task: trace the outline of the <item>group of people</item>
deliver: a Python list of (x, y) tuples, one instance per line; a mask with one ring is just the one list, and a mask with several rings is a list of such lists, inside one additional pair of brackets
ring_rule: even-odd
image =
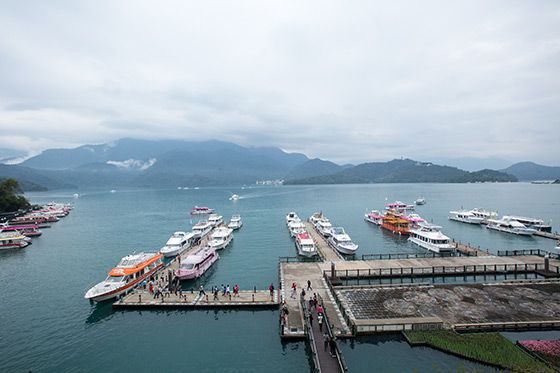
[[(225, 285), (223, 284), (222, 283), (220, 287), (216, 286), (212, 286), (211, 292), (213, 295), (213, 299), (218, 301), (220, 292), (222, 296), (231, 296), (232, 294), (232, 289), (233, 291), (233, 295), (234, 297), (239, 296), (239, 287), (240, 286), (236, 285), (231, 289), (229, 284)], [(204, 291), (202, 283), (199, 288), (199, 295), (202, 296), (207, 294)]]

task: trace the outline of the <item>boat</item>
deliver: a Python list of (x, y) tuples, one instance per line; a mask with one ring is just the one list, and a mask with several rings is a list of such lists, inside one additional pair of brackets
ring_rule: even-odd
[(216, 227), (223, 223), (223, 218), (221, 215), (215, 214), (211, 214), (208, 218), (208, 222), (211, 226)]
[(514, 216), (508, 215), (510, 216), (503, 216), (504, 219), (516, 220), (517, 221), (529, 228), (536, 229), (534, 230), (545, 232), (552, 233), (552, 226), (547, 224), (544, 224), (544, 221), (540, 219), (532, 218), (518, 216)]
[(210, 268), (211, 265), (219, 259), (219, 254), (217, 253), (215, 248), (206, 246), (199, 249), (195, 252), (187, 256), (181, 263), (180, 267), (177, 272), (177, 277), (181, 280), (195, 279), (199, 277)]
[(373, 210), (370, 212), (365, 214), (365, 215), (364, 219), (369, 222), (379, 226), (382, 224), (383, 214), (377, 210)]
[(291, 237), (295, 237), (298, 233), (299, 234), (307, 233), (305, 227), (304, 223), (300, 220), (296, 221), (294, 221), (289, 224), (288, 227)]
[(343, 254), (353, 255), (358, 248), (357, 244), (353, 243), (349, 236), (344, 230), (344, 228), (340, 227), (332, 227), (332, 235), (328, 238), (328, 242), (339, 252)]
[(396, 201), (396, 202), (388, 204), (387, 205), (385, 208), (387, 210), (391, 210), (402, 211), (407, 210), (414, 209), (414, 205), (408, 205), (400, 201)]
[(312, 257), (318, 253), (314, 240), (310, 237), (308, 233), (301, 233), (296, 235), (295, 244), (298, 250), (299, 255), (307, 257)]
[(190, 212), (191, 215), (201, 215), (213, 213), (216, 211), (207, 207), (201, 207), (195, 206)]
[(6, 232), (2, 231), (4, 232), (0, 232), (0, 250), (15, 249), (20, 249), (26, 247), (29, 243), (30, 239), (18, 231), (10, 231)]
[(296, 212), (289, 212), (286, 216), (286, 225), (288, 225), (291, 223), (289, 222), (300, 220)]
[(225, 248), (233, 239), (233, 228), (220, 227), (215, 229), (211, 236), (209, 241), (209, 245), (217, 250)]
[(390, 211), (383, 217), (381, 227), (399, 235), (408, 235), (410, 227), (410, 221), (404, 218), (403, 215), (392, 211)]
[(470, 211), (462, 210), (458, 210), (460, 211), (450, 211), (448, 217), (449, 220), (472, 224), (482, 224), (482, 223), (484, 219), (481, 217), (476, 215)]
[(239, 195), (235, 194), (231, 196), (230, 199), (231, 200), (238, 200), (240, 198)]
[(475, 208), (469, 211), (474, 215), (474, 216), (482, 218), (482, 224), (487, 224), (487, 220), (490, 219), (498, 219), (498, 214), (497, 212), (487, 211), (482, 208)]
[(417, 199), (416, 198), (415, 204), (418, 205), (424, 205), (426, 203), (426, 199), (422, 196)]
[(189, 248), (193, 239), (194, 239), (195, 234), (192, 232), (187, 233), (183, 232), (175, 232), (169, 239), (164, 247), (160, 248), (160, 253), (166, 257), (170, 257), (174, 256), (178, 254), (185, 249)]
[(39, 230), (38, 225), (23, 225), (13, 226), (7, 225), (3, 225), (0, 227), (0, 231), (6, 232), (13, 231), (18, 231), (27, 237), (37, 237), (42, 235), (42, 232)]
[(137, 254), (133, 253), (122, 258), (118, 265), (110, 271), (107, 278), (87, 291), (84, 297), (91, 300), (98, 302), (114, 298), (118, 298), (120, 295), (128, 292), (135, 286), (147, 278), (154, 274), (157, 270), (163, 266), (163, 255), (155, 253), (142, 253)]
[(419, 215), (415, 213), (411, 213), (407, 215), (403, 215), (402, 217), (410, 222), (409, 226), (409, 230), (411, 228), (415, 228), (421, 225), (426, 223), (425, 219), (424, 219)]
[(319, 220), (323, 219), (323, 217), (322, 212), (316, 212), (309, 218), (309, 222), (314, 226), (316, 226)]
[(535, 229), (529, 228), (515, 220), (511, 219), (507, 219), (501, 218), (503, 219), (488, 219), (488, 224), (486, 228), (499, 231), (507, 233), (510, 233), (518, 235), (529, 236), (533, 235), (536, 231)]
[(228, 225), (228, 227), (234, 230), (241, 228), (243, 224), (241, 218), (239, 214), (234, 214), (231, 219)]
[(438, 253), (448, 252), (452, 252), (456, 249), (450, 242), (450, 238), (442, 234), (440, 226), (429, 224), (423, 224), (416, 228), (410, 229), (410, 235), (408, 240), (417, 245), (428, 250)]
[(332, 234), (332, 230), (333, 226), (327, 218), (324, 218), (319, 220), (315, 226), (317, 230), (323, 237), (327, 238), (331, 236)]
[(208, 221), (204, 219), (201, 219), (194, 227), (193, 225), (192, 231), (194, 234), (194, 238), (199, 239), (199, 238), (203, 238), (213, 229), (212, 225), (210, 225)]

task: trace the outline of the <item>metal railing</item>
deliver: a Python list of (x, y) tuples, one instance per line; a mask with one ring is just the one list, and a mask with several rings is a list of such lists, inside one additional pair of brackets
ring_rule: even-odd
[(307, 262), (322, 262), (321, 258), (317, 257), (279, 257), (279, 262), (284, 263)]
[[(376, 254), (366, 254), (362, 255), (361, 260), (386, 260), (401, 259), (431, 258), (453, 257), (464, 256), (462, 253), (452, 253), (454, 252), (446, 253), (442, 253), (427, 252), (423, 253), (398, 253)], [(358, 259), (351, 259), (354, 260), (360, 260)]]
[(304, 297), (300, 297), (300, 304), (302, 311), (304, 330), (309, 342), (315, 367), (315, 372), (320, 372), (321, 370), (320, 365), (320, 361), (318, 356), (317, 347), (313, 334), (312, 327), (309, 322), (306, 316), (307, 312), (307, 308), (306, 301)]
[[(323, 310), (324, 323), (326, 324), (327, 330), (329, 337), (334, 337), (334, 335), (328, 315), (322, 298), (318, 293), (318, 301), (321, 306)], [(338, 343), (337, 343), (335, 339), (336, 349), (336, 354), (339, 366), (341, 372), (348, 372), (348, 369)]]
[(550, 252), (545, 250), (539, 249), (522, 249), (518, 250), (498, 250), (497, 256), (521, 256), (534, 255), (544, 257), (548, 255), (549, 258), (556, 259), (560, 259), (560, 253)]

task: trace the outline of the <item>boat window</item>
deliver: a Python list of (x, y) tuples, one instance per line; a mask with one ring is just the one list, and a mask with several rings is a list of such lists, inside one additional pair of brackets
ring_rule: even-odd
[(106, 280), (106, 282), (115, 283), (121, 282), (122, 281), (124, 276), (108, 276)]
[(191, 270), (194, 268), (194, 264), (192, 263), (186, 263), (181, 266), (182, 269)]

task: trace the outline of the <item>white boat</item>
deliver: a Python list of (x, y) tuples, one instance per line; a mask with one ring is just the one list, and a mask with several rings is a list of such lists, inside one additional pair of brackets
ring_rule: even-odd
[(358, 248), (357, 244), (353, 243), (349, 236), (342, 227), (333, 227), (331, 237), (329, 237), (328, 241), (335, 249), (341, 253), (350, 255), (354, 254)]
[(296, 235), (296, 239), (295, 244), (298, 250), (299, 254), (306, 257), (316, 256), (318, 252), (314, 240), (310, 237), (308, 233), (302, 233)]
[(0, 233), (0, 250), (13, 249), (18, 249), (26, 247), (29, 243), (30, 239), (20, 232), (16, 230), (17, 231), (4, 231)]
[(129, 255), (124, 257), (115, 268), (110, 271), (107, 278), (103, 281), (94, 286), (88, 290), (84, 297), (97, 302), (119, 297), (122, 294), (127, 292), (142, 281), (155, 273), (159, 268), (163, 266), (162, 255), (155, 253), (141, 253)]
[(515, 220), (526, 226), (526, 227), (536, 229), (536, 230), (551, 233), (552, 229), (551, 225), (545, 224), (544, 225), (544, 221), (540, 219), (524, 217), (520, 216), (513, 216), (509, 215), (511, 216), (503, 216), (504, 219)]
[(231, 196), (230, 199), (231, 200), (238, 200), (240, 198), (239, 195), (235, 194)]
[(364, 219), (369, 222), (379, 226), (382, 224), (383, 214), (378, 211), (379, 210), (373, 210), (369, 213), (366, 213)]
[(239, 214), (234, 214), (236, 215), (233, 215), (228, 225), (228, 227), (234, 230), (241, 228), (243, 224), (241, 218)]
[(319, 220), (323, 219), (323, 217), (322, 212), (316, 212), (309, 218), (309, 222), (315, 227)]
[(220, 227), (215, 229), (210, 238), (209, 243), (210, 246), (216, 249), (223, 249), (232, 241), (233, 237), (233, 228)]
[(289, 222), (300, 220), (296, 212), (289, 212), (286, 216), (286, 225), (288, 225), (291, 223)]
[(295, 237), (298, 233), (299, 234), (307, 233), (305, 227), (304, 223), (300, 220), (296, 221), (294, 221), (289, 224), (288, 227), (291, 237)]
[(426, 199), (422, 196), (417, 199), (416, 198), (415, 204), (418, 205), (424, 205), (426, 203)]
[(213, 226), (209, 224), (208, 220), (202, 219), (194, 226), (193, 225), (192, 231), (194, 234), (194, 238), (202, 238), (206, 236), (213, 228)]
[(327, 218), (324, 218), (319, 220), (315, 226), (317, 230), (323, 237), (327, 238), (331, 236), (332, 234), (332, 230), (333, 226)]
[(215, 214), (211, 214), (208, 218), (208, 222), (211, 226), (216, 227), (223, 223), (223, 218), (221, 215)]
[(160, 253), (166, 257), (170, 257), (174, 256), (178, 254), (185, 249), (189, 248), (191, 244), (191, 240), (194, 239), (195, 235), (193, 232), (186, 233), (184, 232), (175, 232), (169, 239), (164, 247), (160, 248)]
[(416, 228), (410, 229), (410, 235), (408, 240), (417, 245), (428, 250), (438, 253), (447, 252), (453, 252), (455, 248), (450, 242), (450, 238), (444, 235), (440, 231), (441, 227), (433, 224), (423, 224)]
[(450, 211), (448, 217), (449, 220), (472, 224), (482, 224), (482, 223), (484, 219), (480, 216), (476, 216), (470, 211), (462, 210), (458, 210), (460, 211)]
[(177, 272), (177, 277), (181, 280), (195, 279), (201, 276), (205, 271), (209, 269), (211, 265), (219, 259), (219, 255), (214, 247), (202, 247), (188, 257), (181, 261), (180, 267)]
[(414, 209), (414, 205), (408, 205), (400, 201), (396, 201), (396, 202), (388, 204), (387, 205), (385, 208), (387, 210), (403, 211), (406, 210)]
[(469, 211), (476, 217), (479, 217), (483, 219), (481, 224), (486, 224), (488, 219), (498, 219), (498, 214), (497, 212), (487, 211), (482, 208), (475, 208)]
[(499, 231), (518, 235), (529, 236), (533, 235), (536, 231), (535, 229), (529, 228), (515, 220), (509, 219), (488, 219), (488, 224), (486, 228)]

